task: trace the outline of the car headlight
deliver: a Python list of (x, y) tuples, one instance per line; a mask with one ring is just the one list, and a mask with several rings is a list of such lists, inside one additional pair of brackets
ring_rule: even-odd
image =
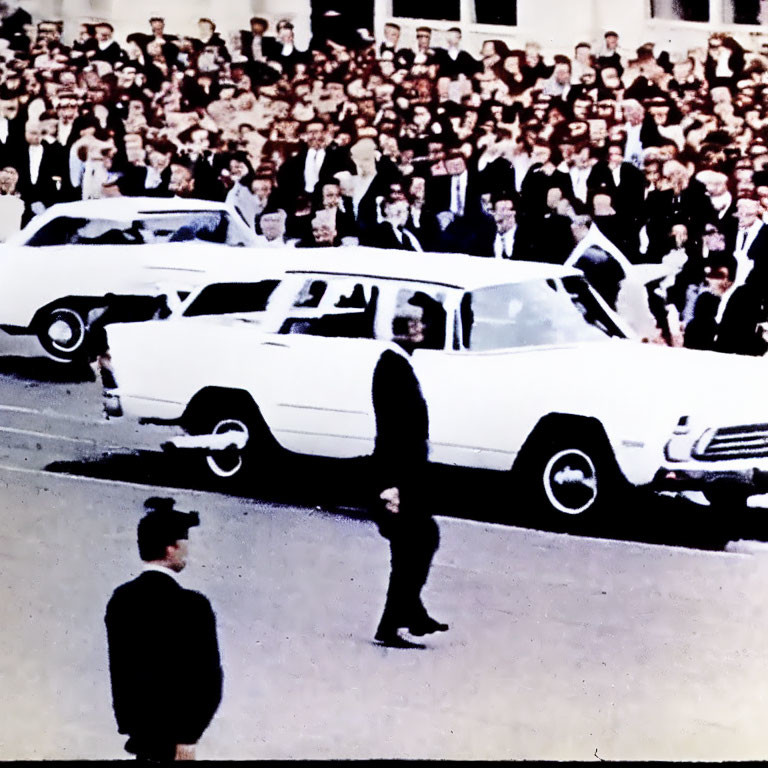
[(689, 416), (685, 415), (680, 417), (670, 439), (666, 444), (664, 450), (665, 457), (668, 461), (677, 462), (685, 461), (690, 459), (694, 440), (690, 424)]

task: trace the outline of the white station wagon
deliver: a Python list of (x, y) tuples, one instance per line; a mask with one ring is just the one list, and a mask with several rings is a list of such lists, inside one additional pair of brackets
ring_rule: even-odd
[[(257, 484), (263, 449), (273, 443), (296, 453), (343, 458), (369, 455), (374, 449), (375, 419), (371, 393), (373, 373), (384, 350), (394, 350), (410, 361), (423, 390), (430, 416), (430, 461), (444, 464), (512, 472), (521, 488), (553, 514), (587, 516), (603, 511), (620, 488), (653, 484), (663, 472), (665, 446), (682, 417), (739, 398), (761, 423), (768, 422), (768, 366), (763, 360), (639, 343), (573, 268), (457, 256), (347, 248), (343, 252), (317, 249), (293, 253), (285, 274), (272, 281), (217, 282), (192, 295), (174, 316), (161, 321), (107, 327), (116, 385), (105, 391), (107, 413), (183, 427), (184, 432), (169, 442), (204, 456), (206, 466), (221, 479), (244, 475)], [(393, 320), (418, 294), (432, 305), (430, 332), (410, 356), (393, 342)], [(720, 477), (714, 462), (699, 487), (717, 488)]]
[(90, 312), (105, 307), (112, 295), (122, 296), (145, 295), (154, 283), (173, 284), (185, 292), (198, 284), (197, 275), (212, 261), (233, 257), (243, 259), (253, 251), (230, 250), (232, 246), (249, 249), (257, 243), (254, 235), (232, 208), (224, 204), (206, 201), (135, 197), (124, 197), (56, 204), (30, 221), (27, 226), (0, 246), (0, 328), (10, 334), (35, 334), (50, 357), (67, 363), (83, 355)]

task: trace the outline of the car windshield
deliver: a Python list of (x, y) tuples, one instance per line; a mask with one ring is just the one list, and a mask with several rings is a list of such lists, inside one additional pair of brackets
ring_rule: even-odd
[(113, 244), (117, 245), (132, 244), (148, 244), (182, 242), (193, 240), (238, 246), (255, 245), (255, 238), (225, 211), (172, 211), (141, 214), (132, 220), (121, 220), (105, 218), (88, 218), (60, 216), (47, 223), (31, 236), (26, 245), (35, 247), (56, 246), (72, 244), (84, 245)]
[(183, 312), (183, 316), (188, 317), (234, 314), (264, 313), (269, 300), (280, 281), (273, 279), (256, 282), (242, 283), (219, 283), (206, 286), (189, 304)]
[(472, 351), (481, 351), (532, 346), (569, 344), (604, 340), (609, 337), (624, 338), (624, 334), (610, 315), (601, 305), (583, 278), (575, 276), (563, 278), (494, 286), (469, 292), (464, 295), (461, 306), (463, 345)]

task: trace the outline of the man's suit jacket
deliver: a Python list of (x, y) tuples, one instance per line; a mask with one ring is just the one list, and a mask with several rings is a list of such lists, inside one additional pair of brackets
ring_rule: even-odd
[(53, 177), (58, 177), (62, 180), (62, 184), (69, 179), (68, 168), (64, 161), (65, 154), (58, 152), (56, 148), (44, 143), (42, 158), (37, 178), (34, 184), (31, 179), (30, 156), (30, 149), (28, 145), (17, 151), (14, 166), (19, 174), (17, 189), (27, 205), (37, 201), (43, 202), (47, 206), (57, 201), (61, 188), (57, 190)]
[(482, 70), (482, 64), (465, 50), (460, 50), (455, 60), (451, 58), (447, 50), (442, 48), (435, 48), (435, 61), (438, 66), (438, 77), (447, 77), (452, 80), (457, 79), (459, 74), (462, 74), (469, 78)]
[[(398, 238), (392, 226), (389, 222), (385, 221), (368, 230), (361, 242), (362, 245), (386, 249), (409, 250), (416, 250), (407, 235), (403, 235), (402, 243)], [(415, 238), (415, 235), (411, 232), (411, 236)]]
[(640, 217), (644, 201), (645, 179), (641, 171), (628, 162), (622, 162), (619, 173), (619, 182), (617, 186), (611, 170), (606, 161), (599, 161), (593, 167), (587, 180), (587, 186), (591, 193), (601, 189), (608, 191), (612, 195), (616, 212), (626, 217), (635, 218)]
[[(424, 209), (434, 214), (450, 210), (452, 192), (453, 176), (446, 175), (429, 178), (426, 185)], [(478, 173), (468, 169), (468, 173), (464, 204), (464, 218), (475, 218), (481, 214), (480, 194), (485, 190), (481, 189), (482, 183)]]
[(115, 590), (107, 606), (105, 619), (114, 710), (119, 732), (131, 736), (126, 748), (133, 752), (147, 744), (195, 744), (210, 722), (220, 703), (223, 679), (216, 630), (215, 616), (208, 600), (200, 593), (182, 588), (171, 575), (148, 570)]
[(126, 60), (128, 55), (125, 52), (116, 41), (112, 41), (105, 49), (97, 48), (91, 60), (99, 60), (107, 62), (113, 66), (119, 61)]
[[(518, 223), (514, 238), (512, 254), (509, 258), (513, 260), (534, 260), (533, 243), (530, 227), (525, 224)], [(471, 255), (495, 258), (495, 244), (497, 233), (495, 229), (487, 225), (479, 234), (471, 251)]]
[[(252, 31), (241, 30), (240, 33), (242, 54), (250, 62), (254, 62), (253, 51), (253, 47), (254, 35)], [(262, 53), (265, 58), (272, 58), (279, 53), (282, 46), (278, 46), (276, 39), (272, 36), (262, 35)]]
[(737, 288), (729, 298), (719, 324), (715, 321), (721, 299), (708, 292), (702, 293), (696, 301), (693, 317), (686, 328), (684, 342), (686, 347), (755, 356), (762, 356), (768, 349), (768, 345), (757, 331), (757, 323), (765, 321), (764, 298), (750, 285), (745, 284)]
[[(305, 193), (305, 186), (304, 173), (309, 149), (306, 145), (302, 145), (298, 152), (284, 161), (277, 174), (277, 187), (280, 199), (287, 205), (293, 207), (297, 196)], [(328, 146), (325, 150), (325, 156), (318, 177), (318, 186), (324, 181), (331, 178), (337, 171), (349, 169), (349, 160), (347, 151)]]

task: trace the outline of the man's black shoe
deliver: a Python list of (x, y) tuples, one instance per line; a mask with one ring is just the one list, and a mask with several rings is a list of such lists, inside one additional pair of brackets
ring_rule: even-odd
[(423, 649), (427, 647), (422, 644), (412, 642), (402, 637), (395, 633), (391, 635), (387, 634), (381, 634), (377, 633), (375, 637), (376, 642), (386, 647), (409, 649)]
[(414, 625), (408, 629), (409, 633), (415, 636), (423, 636), (423, 635), (439, 631), (446, 631), (449, 629), (449, 625), (445, 623), (442, 623), (430, 618), (425, 621), (425, 622)]

